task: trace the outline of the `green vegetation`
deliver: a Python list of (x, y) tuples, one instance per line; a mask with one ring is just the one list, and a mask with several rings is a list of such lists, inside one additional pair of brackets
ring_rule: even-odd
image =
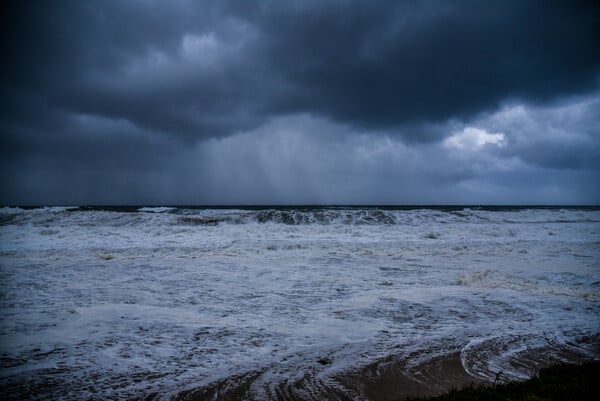
[[(560, 365), (547, 368), (542, 370), (539, 375), (525, 382), (509, 382), (504, 384), (492, 385), (471, 386), (460, 390), (453, 390), (446, 394), (425, 399), (429, 401), (477, 401), (482, 400), (495, 401), (573, 401), (600, 400), (600, 362), (591, 362), (580, 365)], [(409, 398), (406, 400), (423, 400), (423, 398)]]

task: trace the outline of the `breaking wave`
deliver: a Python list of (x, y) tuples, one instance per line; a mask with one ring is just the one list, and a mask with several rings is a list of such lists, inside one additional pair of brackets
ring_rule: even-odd
[(62, 221), (66, 224), (104, 224), (120, 226), (142, 223), (195, 226), (210, 226), (220, 224), (248, 224), (253, 223), (295, 225), (414, 225), (463, 223), (490, 224), (589, 223), (600, 222), (600, 208), (592, 207), (565, 208), (497, 207), (476, 208), (464, 207), (299, 207), (180, 207), (165, 206), (155, 207), (119, 206), (94, 207), (83, 206), (79, 207), (58, 207), (28, 208), (8, 207), (0, 208), (0, 225), (11, 224), (32, 224), (37, 225), (56, 224)]

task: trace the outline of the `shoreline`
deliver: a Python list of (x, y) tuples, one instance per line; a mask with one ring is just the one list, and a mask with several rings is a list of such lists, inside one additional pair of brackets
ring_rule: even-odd
[(600, 383), (598, 379), (600, 375), (600, 361), (596, 361), (579, 364), (559, 364), (550, 366), (543, 369), (530, 379), (523, 381), (515, 381), (499, 384), (472, 386), (452, 390), (439, 396), (423, 398), (415, 398), (411, 397), (403, 398), (402, 401), (503, 401), (507, 400), (520, 401), (542, 400), (547, 401), (571, 400), (586, 401), (596, 401), (600, 396)]
[[(254, 400), (301, 401), (317, 399), (347, 401), (355, 400), (370, 401), (393, 401), (409, 399), (425, 399), (444, 396), (462, 389), (473, 389), (493, 387), (494, 382), (472, 376), (464, 369), (459, 351), (454, 351), (441, 356), (436, 356), (417, 364), (412, 364), (409, 356), (393, 355), (360, 367), (328, 375), (313, 371), (305, 372), (298, 378), (288, 381), (274, 383), (269, 381), (264, 371), (255, 371), (217, 381), (205, 386), (181, 392), (174, 397), (174, 401), (231, 401)], [(544, 357), (543, 352), (539, 354), (540, 359), (533, 358), (535, 350), (531, 350), (525, 358), (517, 363), (534, 363), (530, 366), (533, 378), (549, 367), (566, 365), (574, 367), (584, 364), (600, 364), (599, 359), (586, 357), (578, 354), (572, 354), (565, 358), (551, 360)], [(506, 380), (499, 377), (498, 385), (528, 382), (533, 379), (523, 380)], [(144, 398), (145, 401), (155, 400), (161, 397), (157, 394)]]
[(352, 373), (341, 375), (340, 380), (347, 387), (353, 387), (359, 389), (365, 399), (369, 401), (390, 401), (410, 397), (429, 397), (444, 393), (454, 388), (460, 388), (485, 382), (468, 374), (462, 365), (459, 352), (453, 352), (445, 355), (434, 357), (414, 366), (409, 365), (410, 360), (405, 357), (392, 356), (370, 364)]

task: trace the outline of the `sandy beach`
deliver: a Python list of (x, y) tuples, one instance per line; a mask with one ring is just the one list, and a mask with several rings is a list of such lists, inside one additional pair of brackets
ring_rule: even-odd
[(416, 366), (408, 366), (408, 362), (397, 357), (390, 357), (356, 369), (328, 377), (321, 377), (313, 372), (305, 372), (297, 381), (267, 385), (272, 394), (262, 394), (263, 389), (255, 388), (264, 383), (260, 380), (262, 372), (253, 372), (214, 383), (208, 386), (181, 393), (175, 398), (179, 401), (240, 400), (260, 400), (260, 394), (272, 396), (275, 400), (307, 400), (311, 399), (388, 401), (402, 399), (408, 396), (429, 396), (441, 394), (455, 388), (461, 388), (468, 385), (482, 382), (470, 376), (462, 367), (459, 354), (453, 353), (446, 356), (438, 357)]
[[(327, 377), (311, 372), (301, 374), (299, 380), (281, 383), (264, 383), (263, 372), (257, 371), (216, 382), (208, 386), (180, 393), (175, 399), (179, 401), (205, 401), (228, 400), (232, 401), (253, 400), (261, 400), (265, 396), (278, 401), (333, 400), (345, 401), (349, 400), (386, 401), (402, 400), (408, 397), (424, 397), (435, 396), (472, 385), (493, 384), (493, 382), (476, 378), (468, 374), (462, 365), (459, 351), (432, 358), (421, 363), (415, 364), (404, 356), (391, 356), (368, 365)], [(530, 367), (533, 376), (546, 367), (566, 362), (573, 364), (580, 364), (591, 360), (580, 354), (574, 353), (560, 355), (561, 360), (548, 358), (543, 350), (525, 352), (515, 364)], [(505, 383), (502, 374), (498, 374), (497, 384)], [(153, 399), (153, 395), (145, 400)]]

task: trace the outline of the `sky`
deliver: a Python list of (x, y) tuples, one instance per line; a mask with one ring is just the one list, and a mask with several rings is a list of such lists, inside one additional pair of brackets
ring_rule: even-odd
[(600, 3), (591, 1), (515, 0), (433, 1), (269, 0), (259, 1), (60, 0), (2, 2), (0, 46), (0, 204), (23, 205), (141, 204), (150, 205), (187, 204), (600, 204)]

